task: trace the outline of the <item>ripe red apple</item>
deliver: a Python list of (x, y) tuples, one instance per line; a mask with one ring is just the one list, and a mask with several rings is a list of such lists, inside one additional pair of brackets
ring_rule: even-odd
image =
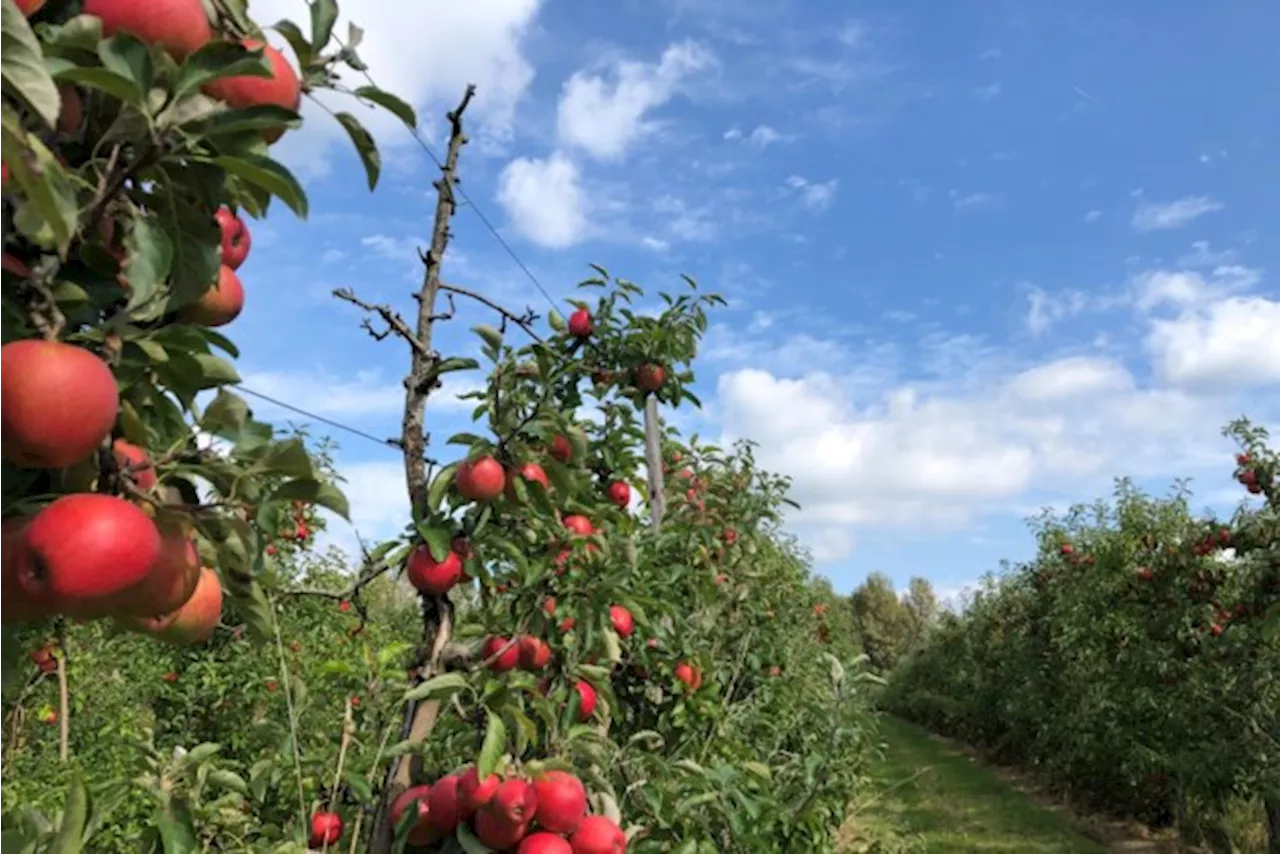
[(278, 682), (274, 679), (268, 679), (265, 683), (266, 690), (271, 693), (275, 693), (278, 689)]
[(460, 463), (455, 474), (455, 484), (460, 495), (469, 501), (490, 501), (501, 495), (505, 486), (506, 476), (501, 464), (491, 456), (482, 456), (473, 461), (469, 460)]
[(459, 788), (460, 778), (456, 775), (446, 775), (431, 785), (428, 795), (429, 823), (433, 840), (455, 835), (460, 819), (460, 811)]
[(771, 677), (776, 677), (780, 676), (781, 672), (781, 667), (774, 665), (769, 668), (768, 672)]
[(499, 851), (508, 850), (520, 843), (528, 832), (530, 826), (530, 822), (513, 823), (486, 810), (480, 810), (475, 817), (475, 832), (478, 839), (490, 848)]
[(471, 766), (460, 776), (458, 796), (460, 815), (463, 820), (470, 820), (476, 811), (490, 802), (502, 780), (494, 774), (488, 775), (483, 781), (479, 778), (478, 770), (475, 766)]
[(586, 339), (593, 333), (593, 323), (591, 315), (588, 309), (584, 308), (579, 308), (573, 312), (568, 321), (568, 332), (574, 337), (581, 339)]
[(585, 722), (590, 719), (597, 705), (597, 694), (593, 686), (584, 680), (578, 680), (573, 686), (579, 697), (579, 722)]
[(429, 844), (433, 839), (429, 801), (431, 785), (420, 785), (408, 788), (393, 801), (391, 813), (393, 827), (398, 828), (406, 812), (416, 816), (407, 834), (406, 840), (410, 845), (421, 846)]
[(61, 342), (36, 339), (23, 339), (4, 344), (0, 349), (0, 447), (5, 458), (18, 465), (35, 468), (65, 468), (89, 456), (109, 434), (119, 411), (119, 396), (115, 377), (105, 362), (88, 350)]
[(176, 645), (190, 646), (203, 644), (210, 638), (221, 617), (223, 594), (219, 577), (214, 570), (203, 567), (194, 593), (177, 611), (163, 618), (164, 625), (154, 633), (158, 639)]
[(542, 610), (549, 616), (554, 616), (556, 611), (557, 603), (556, 597), (549, 596), (542, 602)]
[(145, 43), (159, 45), (178, 60), (203, 46), (212, 39), (212, 30), (202, 2), (198, 0), (149, 0), (143, 4), (136, 0), (85, 0), (81, 11), (101, 19), (103, 35), (109, 37), (120, 31), (129, 33)]
[(25, 16), (29, 18), (41, 9), (45, 4), (46, 0), (16, 0), (16, 4), (18, 8)]
[(522, 669), (533, 672), (540, 671), (548, 665), (552, 657), (552, 651), (549, 645), (542, 639), (529, 635), (525, 635), (519, 638), (518, 646), (519, 665)]
[(625, 854), (627, 846), (627, 836), (616, 823), (604, 816), (593, 815), (585, 818), (569, 840), (574, 854)]
[(57, 671), (57, 661), (54, 651), (54, 647), (47, 643), (31, 653), (30, 657), (40, 671), (44, 673), (51, 673)]
[(559, 623), (558, 627), (561, 632), (564, 633), (572, 630), (576, 624), (575, 618), (571, 617), (566, 617)]
[(676, 679), (686, 685), (690, 692), (695, 691), (702, 685), (702, 675), (700, 670), (687, 662), (681, 662), (674, 670)]
[(1217, 623), (1213, 623), (1210, 628), (1210, 633), (1214, 638), (1219, 637), (1223, 633), (1224, 629), (1222, 625)]
[[(270, 77), (243, 76), (227, 77), (214, 80), (203, 87), (204, 93), (226, 103), (230, 108), (239, 109), (260, 105), (273, 105), (297, 112), (301, 102), (301, 83), (295, 70), (282, 53), (274, 47), (253, 39), (247, 39), (242, 43), (247, 50), (262, 49), (273, 73)], [(269, 144), (274, 142), (283, 134), (283, 127), (264, 132), (264, 137)]]
[(1147, 567), (1140, 567), (1136, 573), (1138, 579), (1142, 581), (1149, 581), (1153, 579), (1154, 575), (1153, 571)]
[(195, 301), (184, 306), (178, 311), (178, 317), (182, 322), (208, 327), (218, 327), (231, 323), (241, 312), (244, 306), (245, 296), (243, 286), (234, 270), (226, 265), (222, 265), (215, 283)]
[(535, 462), (524, 463), (518, 470), (513, 469), (506, 473), (505, 495), (509, 501), (515, 502), (519, 501), (515, 488), (516, 479), (521, 478), (528, 484), (534, 482), (540, 483), (544, 489), (550, 489), (550, 482), (543, 468)]
[(311, 831), (308, 844), (310, 848), (321, 848), (327, 845), (332, 845), (340, 839), (343, 828), (343, 822), (338, 814), (330, 812), (316, 812), (311, 819)]
[(346, 613), (350, 611), (352, 606), (350, 601), (346, 600), (340, 600), (338, 604), (338, 610), (341, 612)]
[(412, 585), (419, 591), (425, 594), (435, 596), (443, 595), (455, 586), (461, 578), (463, 570), (462, 561), (456, 552), (450, 550), (442, 561), (436, 561), (426, 544), (421, 544), (412, 553), (406, 564), (405, 575)]
[(655, 649), (659, 647), (660, 644), (658, 639), (654, 637), (650, 637), (646, 642), (646, 646), (651, 649)]
[(575, 514), (564, 517), (562, 521), (563, 526), (579, 536), (589, 536), (594, 532), (591, 522), (584, 516)]
[(138, 583), (145, 577), (161, 553), (161, 536), (152, 520), (135, 505), (114, 496), (92, 493), (66, 495), (55, 500), (33, 518), (16, 544), (17, 584), (26, 594), (39, 600), (47, 597), (58, 605), (58, 610), (69, 609), (82, 616), (102, 616), (105, 612), (94, 610), (93, 605)]
[(635, 376), (636, 386), (641, 390), (647, 392), (656, 392), (661, 389), (665, 381), (665, 370), (659, 365), (651, 363), (646, 363), (637, 368)]
[(178, 525), (167, 521), (156, 524), (161, 536), (160, 554), (143, 579), (135, 585), (110, 598), (104, 605), (103, 612), (124, 617), (157, 617), (173, 613), (188, 601), (194, 593), (201, 575), (200, 558), (194, 540)]
[(573, 453), (572, 445), (568, 438), (562, 435), (556, 435), (549, 450), (550, 455), (560, 463), (566, 464), (572, 459)]
[(585, 816), (587, 808), (587, 792), (581, 781), (575, 775), (559, 770), (550, 770), (535, 779), (533, 784), (536, 797), (536, 820), (541, 828), (552, 833), (568, 834), (576, 830)]
[(464, 561), (474, 557), (475, 551), (469, 539), (462, 535), (457, 535), (451, 541), (450, 548), (460, 559)]
[(723, 533), (723, 539), (726, 544), (731, 546), (736, 543), (737, 535), (737, 531), (733, 528), (726, 528)]
[(57, 122), (57, 131), (68, 136), (73, 136), (80, 128), (84, 118), (83, 103), (78, 91), (74, 87), (64, 84), (57, 89), (61, 99), (60, 110)]
[(515, 777), (501, 781), (488, 803), (478, 811), (477, 815), (488, 813), (511, 825), (526, 825), (533, 820), (537, 806), (537, 796), (534, 788), (528, 781)]
[(634, 630), (634, 620), (633, 616), (628, 609), (623, 606), (614, 604), (610, 606), (610, 617), (612, 625), (614, 629), (621, 638), (629, 638), (632, 634)]
[(494, 636), (487, 639), (482, 649), (482, 658), (486, 661), (492, 660), (489, 665), (490, 669), (496, 672), (504, 672), (512, 670), (519, 665), (520, 657), (519, 647), (517, 643), (511, 643), (507, 637)]
[(540, 831), (523, 838), (515, 854), (574, 854), (572, 846), (565, 839), (552, 833)]
[(623, 481), (614, 481), (609, 486), (607, 491), (608, 499), (619, 508), (626, 509), (630, 503), (631, 491), (629, 484)]
[(2, 543), (0, 550), (0, 621), (6, 624), (32, 622), (54, 614), (58, 605), (47, 590), (33, 595), (18, 584), (20, 568), (25, 562), (20, 555), (20, 545), (31, 517), (12, 517), (0, 523), (0, 539)]
[(117, 467), (123, 472), (127, 470), (129, 479), (140, 489), (148, 491), (155, 487), (157, 480), (157, 475), (146, 452), (138, 446), (131, 443), (124, 439), (116, 439), (113, 443), (112, 448)]
[(238, 214), (223, 206), (214, 214), (221, 231), (221, 263), (234, 271), (240, 267), (246, 259), (251, 247), (251, 236), (248, 227)]

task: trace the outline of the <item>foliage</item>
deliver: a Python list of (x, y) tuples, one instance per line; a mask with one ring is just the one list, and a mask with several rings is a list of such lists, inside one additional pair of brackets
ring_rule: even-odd
[(1266, 432), (1240, 420), (1227, 431), (1241, 446), (1235, 473), (1242, 486), (1266, 499), (1261, 506), (1242, 503), (1230, 520), (1192, 513), (1189, 493), (1180, 486), (1167, 499), (1148, 496), (1119, 480), (1114, 502), (1075, 507), (1062, 516), (1047, 512), (1034, 522), (1041, 549), (1034, 560), (987, 581), (964, 614), (945, 619), (924, 651), (905, 662), (893, 675), (884, 698), (887, 708), (939, 731), (991, 749), (1002, 759), (1036, 765), (1110, 809), (1159, 823), (1206, 815), (1202, 834), (1219, 849), (1226, 845), (1222, 819), (1234, 796), (1253, 797), (1276, 809), (1280, 784), (1280, 506), (1276, 485), (1277, 455), (1265, 446)]
[(884, 573), (875, 572), (870, 574), (849, 597), (859, 643), (866, 654), (871, 668), (878, 673), (887, 673), (906, 654), (921, 644), (936, 620), (938, 609), (936, 595), (927, 579), (917, 577), (910, 580), (907, 592), (900, 598), (895, 591), (891, 581)]

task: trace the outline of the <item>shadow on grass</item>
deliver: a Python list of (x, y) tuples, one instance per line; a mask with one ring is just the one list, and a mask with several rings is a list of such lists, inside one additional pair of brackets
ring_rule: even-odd
[(930, 738), (924, 731), (902, 721), (887, 717), (881, 719), (881, 739), (888, 743), (885, 757), (874, 766), (874, 792), (862, 803), (853, 819), (855, 838), (888, 834), (918, 840), (921, 850), (934, 854), (961, 852), (1006, 852), (1082, 854), (1106, 851), (1102, 846), (1077, 832), (1068, 820), (1032, 800), (988, 769)]

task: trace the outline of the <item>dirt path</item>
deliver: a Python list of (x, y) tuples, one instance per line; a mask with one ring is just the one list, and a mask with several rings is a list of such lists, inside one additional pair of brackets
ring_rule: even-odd
[[(967, 852), (1064, 852), (1142, 852), (1149, 854), (1183, 851), (1171, 840), (1150, 838), (1144, 829), (1129, 824), (1083, 817), (1018, 775), (981, 763), (973, 754), (902, 721), (884, 717), (881, 737), (887, 744), (886, 756), (874, 768), (876, 790), (860, 803), (844, 832), (848, 852), (921, 851), (940, 854)], [(887, 835), (899, 838), (903, 845), (873, 846), (870, 841)]]

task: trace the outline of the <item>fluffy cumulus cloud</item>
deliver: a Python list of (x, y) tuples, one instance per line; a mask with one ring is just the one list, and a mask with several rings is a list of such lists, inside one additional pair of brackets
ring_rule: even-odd
[(547, 248), (566, 248), (579, 242), (585, 235), (587, 224), (587, 197), (581, 186), (580, 168), (564, 154), (556, 153), (547, 158), (518, 158), (508, 163), (500, 176), (497, 197), (515, 229), (526, 238)]
[(653, 110), (669, 101), (688, 77), (713, 65), (716, 57), (706, 48), (695, 41), (685, 41), (668, 46), (656, 63), (626, 59), (615, 61), (605, 68), (579, 71), (573, 74), (564, 85), (557, 111), (557, 133), (562, 144), (580, 150), (597, 159), (615, 160), (624, 156), (632, 145), (657, 125), (646, 117)]
[[(475, 0), (463, 3), (429, 4), (402, 3), (391, 0), (366, 0), (345, 5), (334, 34), (346, 41), (349, 21), (365, 30), (359, 52), (377, 85), (403, 98), (417, 108), (427, 137), (440, 111), (456, 104), (468, 82), (477, 84), (484, 94), (469, 110), (483, 139), (500, 142), (510, 138), (516, 109), (534, 78), (534, 70), (524, 53), (524, 40), (533, 28), (542, 0)], [(278, 147), (280, 155), (303, 171), (322, 174), (327, 171), (332, 145), (345, 139), (345, 132), (320, 108), (304, 102), (303, 116), (309, 120), (303, 130), (285, 136)], [(383, 146), (414, 145), (410, 136), (389, 112), (367, 109), (346, 96), (323, 93), (320, 97), (333, 108), (350, 110), (361, 119)], [(301, 0), (255, 0), (254, 15), (261, 22), (290, 18), (307, 26), (307, 7)], [(357, 72), (346, 70), (343, 80), (353, 87), (367, 83)]]

